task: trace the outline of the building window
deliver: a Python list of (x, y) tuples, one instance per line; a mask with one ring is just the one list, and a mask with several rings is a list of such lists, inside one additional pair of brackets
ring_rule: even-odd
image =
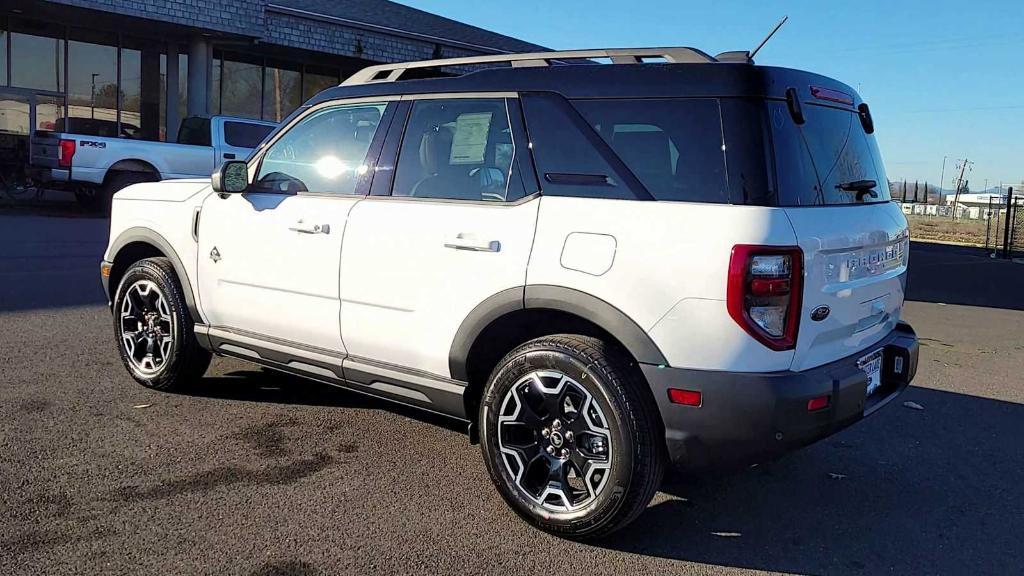
[(221, 114), (221, 83), (222, 59), (218, 56), (214, 56), (212, 63), (212, 70), (210, 80), (210, 110), (211, 114)]
[(119, 94), (117, 80), (117, 38), (113, 35), (105, 37), (99, 34), (73, 30), (68, 45), (68, 117), (66, 131), (74, 133), (107, 137), (117, 137), (117, 110)]
[(121, 137), (152, 141), (162, 141), (166, 139), (166, 117), (162, 102), (165, 98), (166, 88), (166, 57), (163, 44), (150, 42), (144, 40), (124, 38), (121, 54)]
[(30, 120), (30, 105), (28, 96), (18, 94), (2, 93), (0, 97), (0, 134), (26, 136), (30, 134), (29, 124)]
[(11, 85), (18, 87), (60, 92), (64, 90), (65, 42), (63, 27), (53, 26), (19, 21), (12, 23), (10, 45), (11, 59)]
[(306, 66), (303, 81), (303, 101), (307, 100), (314, 96), (321, 91), (325, 89), (339, 84), (339, 76), (337, 70), (312, 66)]
[[(175, 126), (165, 126), (165, 132), (170, 140), (174, 140), (181, 122), (187, 115), (188, 66), (187, 46), (179, 46), (176, 67), (172, 64), (170, 74), (177, 74), (178, 85), (178, 95), (170, 95), (174, 99), (171, 104), (177, 111)], [(167, 122), (167, 90), (162, 90), (161, 95), (161, 117)], [(166, 86), (167, 62), (166, 57), (162, 62), (164, 77)]]
[(8, 41), (7, 24), (5, 20), (0, 20), (0, 84), (4, 85), (8, 85)]
[(263, 70), (262, 63), (258, 60), (243, 60), (241, 56), (233, 55), (226, 55), (221, 64), (220, 79), (220, 112), (225, 115), (257, 119), (261, 117), (261, 99), (263, 80)]
[(37, 95), (36, 100), (35, 130), (44, 131), (54, 131), (59, 129), (64, 124), (65, 98), (60, 96)]
[(301, 73), (298, 66), (268, 62), (264, 72), (262, 115), (262, 119), (278, 122), (284, 119), (301, 104)]

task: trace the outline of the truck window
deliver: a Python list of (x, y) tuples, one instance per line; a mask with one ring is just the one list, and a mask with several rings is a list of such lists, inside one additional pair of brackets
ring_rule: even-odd
[(178, 134), (177, 143), (181, 144), (205, 146), (212, 146), (211, 135), (210, 119), (201, 117), (189, 117), (182, 120)]
[(230, 146), (245, 148), (256, 148), (269, 133), (273, 131), (274, 126), (268, 125), (233, 121), (225, 121), (224, 125), (225, 143)]

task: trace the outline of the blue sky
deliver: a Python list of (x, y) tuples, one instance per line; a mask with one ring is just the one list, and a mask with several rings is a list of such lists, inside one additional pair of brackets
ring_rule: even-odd
[(757, 56), (758, 63), (804, 69), (828, 75), (852, 85), (871, 106), (878, 128), (877, 134), (890, 178), (938, 182), (944, 154), (948, 158), (944, 186), (951, 189), (950, 178), (956, 159), (966, 156), (976, 162), (969, 176), (971, 190), (981, 190), (987, 178), (990, 187), (1001, 181), (1018, 185), (1024, 180), (1024, 3), (1019, 0), (957, 2), (920, 0), (763, 2), (658, 0), (626, 2), (605, 0), (495, 2), (490, 0), (403, 0), (408, 5), (553, 48), (580, 48), (689, 45), (713, 54), (724, 50), (752, 49), (784, 14), (791, 20)]

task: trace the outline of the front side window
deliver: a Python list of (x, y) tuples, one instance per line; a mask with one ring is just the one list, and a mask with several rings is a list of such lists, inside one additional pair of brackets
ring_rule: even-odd
[(366, 155), (387, 105), (386, 103), (343, 105), (320, 109), (306, 116), (274, 142), (267, 150), (261, 162), (252, 190), (258, 192), (296, 193), (301, 192), (354, 194), (359, 178), (368, 171)]
[(414, 103), (403, 138), (394, 179), (392, 196), (480, 201), (513, 201), (523, 196), (522, 184), (514, 167), (515, 147), (508, 119), (505, 99), (487, 99), (418, 100)]

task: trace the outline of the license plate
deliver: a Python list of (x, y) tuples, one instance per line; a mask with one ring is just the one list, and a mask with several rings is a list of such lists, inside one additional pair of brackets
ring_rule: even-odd
[(869, 397), (881, 385), (882, 349), (880, 349), (862, 357), (858, 361), (858, 367), (868, 376), (868, 383), (866, 393)]

